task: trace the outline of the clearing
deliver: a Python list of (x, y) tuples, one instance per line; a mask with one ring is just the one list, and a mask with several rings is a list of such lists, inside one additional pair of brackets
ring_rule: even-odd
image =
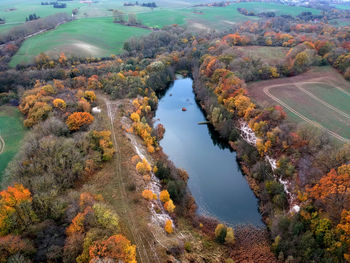
[(286, 56), (289, 50), (289, 48), (285, 47), (278, 47), (258, 46), (235, 46), (234, 48), (236, 52), (240, 53), (239, 57), (250, 57), (254, 59), (260, 59), (264, 62), (266, 62), (270, 64), (275, 64), (282, 63)]
[(332, 136), (343, 142), (350, 142), (350, 84), (336, 71), (330, 67), (313, 68), (308, 72), (295, 77), (256, 82), (248, 85), (248, 90), (251, 95), (260, 105), (265, 106), (277, 103), (284, 107), (290, 119), (297, 122), (305, 121), (328, 132)]

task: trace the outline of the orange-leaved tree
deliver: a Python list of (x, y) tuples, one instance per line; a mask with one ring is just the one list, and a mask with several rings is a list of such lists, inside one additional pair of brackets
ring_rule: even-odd
[(164, 228), (167, 233), (169, 234), (173, 233), (173, 228), (172, 221), (168, 219), (169, 220), (166, 220)]
[(15, 184), (14, 186), (10, 186), (6, 189), (0, 192), (0, 236), (8, 234), (10, 232), (20, 232), (36, 219), (36, 217), (32, 208), (32, 199), (30, 191), (20, 184)]
[(318, 183), (312, 187), (307, 187), (307, 192), (310, 197), (316, 200), (326, 209), (330, 216), (339, 218), (341, 212), (345, 209), (350, 211), (350, 164), (340, 166), (337, 170), (333, 169), (329, 172), (326, 176), (322, 177)]
[(131, 244), (129, 240), (122, 235), (118, 234), (119, 235), (114, 235), (110, 237), (106, 240), (98, 241), (94, 242), (90, 247), (89, 252), (90, 258), (95, 262), (98, 260), (108, 259), (112, 259), (116, 262), (132, 263), (136, 263), (136, 246)]
[(82, 126), (91, 124), (93, 122), (94, 118), (90, 113), (84, 112), (74, 112), (68, 117), (66, 123), (68, 127), (71, 131), (75, 131), (79, 130)]
[(164, 203), (169, 201), (170, 199), (170, 195), (168, 191), (167, 190), (163, 190), (162, 192), (161, 190), (159, 197), (162, 202), (164, 202)]

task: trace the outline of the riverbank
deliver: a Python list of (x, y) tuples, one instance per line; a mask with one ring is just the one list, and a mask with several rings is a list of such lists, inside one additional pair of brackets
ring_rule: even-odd
[[(251, 189), (259, 201), (259, 210), (262, 216), (263, 221), (269, 231), (271, 226), (271, 217), (273, 217), (275, 210), (285, 211), (289, 210), (288, 200), (283, 185), (275, 181), (271, 165), (266, 159), (261, 156), (257, 150), (256, 146), (249, 143), (242, 136), (239, 120), (235, 118), (228, 111), (225, 116), (231, 116), (225, 121), (214, 123), (211, 115), (210, 108), (219, 107), (216, 97), (209, 103), (204, 99), (213, 96), (200, 78), (199, 69), (193, 68), (194, 92), (196, 95), (196, 99), (204, 112), (206, 117), (224, 140), (230, 145), (233, 150), (237, 152), (237, 159), (248, 183)], [(272, 191), (266, 188), (271, 186), (277, 190)], [(223, 107), (219, 109), (226, 111)]]
[[(234, 226), (242, 224), (251, 224), (257, 226), (263, 225), (259, 214), (257, 201), (246, 182), (236, 161), (236, 153), (229, 149), (229, 145), (221, 142), (218, 134), (210, 126), (204, 125), (200, 125), (197, 123), (206, 121), (204, 114), (195, 100), (195, 96), (193, 92), (193, 81), (189, 78), (178, 78), (174, 82), (167, 90), (165, 94), (160, 97), (155, 115), (156, 122), (155, 125), (162, 124), (165, 129), (164, 138), (159, 142), (162, 149), (168, 156), (175, 166), (186, 170), (189, 175), (189, 179), (187, 185), (198, 206), (198, 213), (201, 215), (212, 217), (225, 224)], [(180, 109), (186, 108), (185, 113)]]

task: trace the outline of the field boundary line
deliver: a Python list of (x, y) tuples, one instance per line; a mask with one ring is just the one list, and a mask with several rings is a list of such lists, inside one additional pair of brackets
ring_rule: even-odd
[[(318, 101), (330, 109), (338, 113), (346, 118), (350, 119), (350, 115), (348, 115), (348, 114), (329, 104), (316, 96), (302, 87), (301, 86), (299, 83), (295, 83), (295, 86), (300, 90), (308, 95), (314, 99)], [(315, 82), (314, 84), (316, 84)], [(321, 84), (320, 82), (319, 84)]]
[(312, 81), (308, 82), (310, 81), (306, 81), (304, 82), (296, 82), (299, 84), (326, 84), (330, 85), (335, 88), (347, 95), (350, 96), (350, 92), (349, 92), (342, 88), (338, 86), (331, 84), (333, 83), (328, 83), (318, 82)]
[(287, 84), (277, 84), (279, 85), (274, 85), (266, 87), (263, 88), (264, 93), (269, 97), (290, 111), (299, 117), (306, 122), (316, 127), (320, 128), (324, 130), (334, 137), (344, 142), (350, 142), (350, 140), (345, 138), (338, 134), (326, 128), (322, 125), (316, 122), (311, 120), (292, 108), (287, 104), (270, 93), (270, 89), (282, 86), (284, 86)]
[(0, 153), (1, 155), (4, 151), (5, 147), (5, 142), (1, 135), (0, 136)]

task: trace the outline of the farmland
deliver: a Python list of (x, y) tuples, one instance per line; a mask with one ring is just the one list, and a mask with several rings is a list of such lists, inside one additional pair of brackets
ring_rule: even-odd
[(250, 57), (254, 59), (260, 59), (265, 62), (272, 64), (275, 64), (280, 62), (284, 60), (289, 48), (281, 47), (256, 46), (249, 46), (241, 47), (237, 46), (236, 48), (235, 46), (235, 51), (239, 53), (241, 58), (242, 57)]
[(257, 20), (259, 17), (245, 16), (237, 12), (237, 8), (245, 8), (250, 11), (253, 11), (257, 13), (271, 11), (276, 12), (276, 15), (283, 15), (281, 14), (296, 16), (302, 12), (309, 11), (315, 14), (319, 14), (320, 10), (302, 7), (293, 7), (280, 4), (271, 3), (250, 2), (246, 3), (237, 3), (224, 7), (211, 7), (203, 6), (175, 9), (157, 9), (152, 12), (143, 12), (137, 15), (137, 16), (145, 25), (155, 27), (160, 27), (171, 24), (179, 24), (181, 25), (187, 22), (190, 26), (192, 23), (205, 25), (207, 27), (214, 29), (224, 29), (229, 27), (238, 22), (242, 22), (250, 20)]
[(0, 182), (4, 171), (7, 165), (11, 160), (17, 152), (21, 144), (21, 141), (25, 133), (25, 129), (22, 124), (22, 116), (16, 108), (8, 106), (0, 106), (0, 135), (3, 140), (1, 140), (0, 152)]
[[(39, 2), (18, 0), (13, 1), (5, 0), (0, 5), (0, 17), (6, 18), (6, 25), (0, 25), (0, 33), (6, 31), (15, 26), (24, 22), (26, 16), (33, 12), (42, 17), (59, 12), (65, 12), (70, 14), (73, 8), (79, 9), (77, 20), (61, 26), (52, 31), (44, 33), (26, 40), (16, 55), (12, 59), (9, 66), (13, 67), (18, 64), (31, 62), (42, 51), (55, 58), (61, 51), (69, 55), (102, 57), (120, 53), (123, 42), (132, 36), (139, 36), (151, 32), (146, 30), (137, 28), (127, 28), (113, 23), (112, 10), (117, 9), (122, 11), (126, 14), (136, 14), (137, 19), (147, 26), (160, 28), (164, 26), (174, 24), (183, 25), (187, 24), (194, 29), (213, 29), (222, 30), (232, 27), (235, 23), (258, 19), (258, 17), (244, 16), (237, 11), (238, 6), (254, 12), (273, 11), (278, 15), (283, 14), (296, 15), (304, 11), (310, 11), (318, 15), (319, 10), (301, 7), (294, 7), (273, 3), (259, 3), (255, 2), (245, 3), (237, 3), (224, 7), (210, 7), (206, 6), (190, 7), (186, 3), (178, 2), (178, 8), (171, 8), (174, 3), (162, 2), (159, 8), (152, 9), (140, 6), (130, 6), (124, 7), (122, 1), (113, 2), (109, 0), (103, 1), (89, 5), (81, 3), (77, 1), (67, 2), (67, 9), (58, 9), (48, 5), (41, 6)], [(9, 12), (9, 8), (15, 9)]]
[(350, 137), (350, 107), (348, 102), (350, 98), (350, 85), (345, 81), (341, 75), (334, 70), (328, 67), (316, 68), (309, 72), (296, 77), (276, 80), (264, 81), (248, 85), (248, 90), (257, 102), (262, 105), (271, 104), (279, 104), (283, 106), (291, 120), (299, 122), (304, 121), (321, 128), (325, 130), (334, 137), (344, 142), (349, 141)]
[(120, 53), (122, 49), (124, 41), (133, 36), (138, 36), (146, 34), (150, 32), (149, 30), (131, 27), (128, 27), (113, 23), (112, 18), (89, 18), (72, 21), (74, 22), (64, 24), (60, 26), (55, 30), (46, 32), (42, 34), (33, 37), (25, 41), (18, 52), (12, 59), (9, 66), (14, 66), (20, 63), (27, 63), (33, 61), (34, 57), (43, 52), (54, 57), (59, 55), (62, 51), (68, 56), (72, 55), (79, 56), (93, 56), (98, 57), (109, 56), (112, 54)]

